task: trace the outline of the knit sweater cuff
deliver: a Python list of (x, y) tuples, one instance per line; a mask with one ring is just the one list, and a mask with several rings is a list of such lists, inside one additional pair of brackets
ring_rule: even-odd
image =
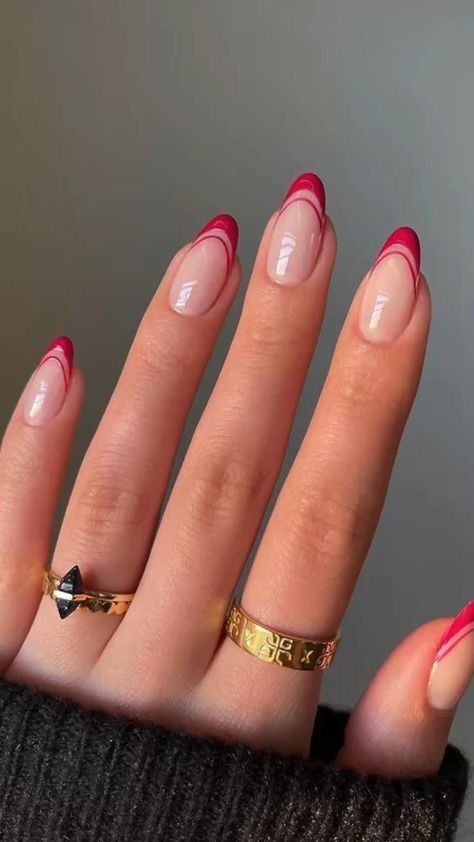
[(336, 769), (331, 763), (342, 743), (347, 716), (322, 708), (309, 761), (250, 750), (242, 745), (230, 746), (153, 726), (144, 726), (99, 712), (87, 711), (65, 700), (0, 681), (0, 839), (10, 842), (106, 842), (119, 839), (123, 842), (193, 842), (244, 842), (362, 842), (447, 842), (452, 839), (466, 786), (467, 764), (460, 752), (449, 746), (439, 776), (430, 780), (396, 781)]

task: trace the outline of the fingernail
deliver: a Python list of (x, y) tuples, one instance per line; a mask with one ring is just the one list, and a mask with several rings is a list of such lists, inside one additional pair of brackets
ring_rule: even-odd
[(270, 241), (267, 260), (267, 271), (270, 277), (279, 284), (293, 286), (306, 280), (312, 272), (316, 264), (325, 211), (325, 194), (324, 185), (317, 175), (309, 172), (299, 176), (292, 184), (285, 197), (284, 202), (275, 222)]
[(469, 685), (474, 672), (474, 601), (470, 601), (455, 619), (440, 642), (432, 670), (428, 688), (428, 700), (432, 707), (442, 710), (451, 710), (455, 708)]
[(387, 343), (396, 340), (402, 333), (410, 320), (415, 303), (420, 265), (420, 244), (417, 234), (411, 229), (406, 227), (395, 230), (384, 244), (369, 274), (360, 309), (360, 329), (365, 338), (374, 343)]
[(69, 386), (72, 372), (74, 351), (72, 342), (66, 335), (56, 338), (47, 348), (36, 370), (32, 376), (25, 390), (24, 399), (24, 416), (26, 423), (32, 426), (38, 426), (43, 425), (52, 419), (60, 410), (64, 402)]
[(219, 215), (209, 221), (200, 232), (184, 257), (170, 288), (169, 298), (171, 307), (177, 312), (187, 316), (196, 316), (207, 312), (217, 299), (229, 275), (236, 251), (238, 238), (238, 225), (234, 218), (228, 215)]

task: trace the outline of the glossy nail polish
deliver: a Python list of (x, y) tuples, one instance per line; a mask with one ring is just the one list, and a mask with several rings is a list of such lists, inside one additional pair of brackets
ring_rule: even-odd
[(417, 235), (411, 228), (400, 228), (393, 232), (384, 244), (368, 276), (361, 305), (359, 321), (361, 332), (368, 341), (376, 343), (388, 343), (394, 341), (402, 334), (411, 318), (416, 298), (420, 266), (420, 243)]
[(177, 312), (187, 316), (197, 316), (206, 313), (217, 299), (229, 275), (236, 251), (238, 238), (238, 225), (234, 218), (228, 215), (219, 215), (209, 221), (200, 232), (183, 258), (170, 287), (169, 298), (171, 307)]
[(32, 376), (25, 390), (23, 398), (23, 412), (26, 423), (32, 426), (42, 426), (57, 415), (63, 404), (69, 387), (73, 365), (73, 343), (66, 335), (56, 338), (47, 348), (36, 370)]
[(428, 688), (428, 700), (432, 707), (442, 710), (451, 710), (455, 708), (468, 686), (474, 673), (474, 601), (470, 601), (467, 605), (454, 620), (441, 640), (434, 662)]
[(273, 228), (268, 249), (267, 264), (268, 276), (281, 285), (293, 286), (306, 280), (314, 269), (318, 254), (325, 211), (325, 192), (323, 184), (317, 175), (309, 172), (299, 176), (292, 184), (286, 196)]

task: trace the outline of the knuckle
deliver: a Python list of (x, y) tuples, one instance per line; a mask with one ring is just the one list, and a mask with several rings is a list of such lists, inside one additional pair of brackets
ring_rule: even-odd
[(151, 330), (143, 327), (137, 339), (135, 348), (136, 360), (139, 370), (152, 377), (170, 372), (176, 374), (184, 374), (188, 371), (193, 359), (192, 349), (188, 343), (184, 342), (177, 331), (168, 330)]
[(396, 387), (393, 380), (393, 371), (385, 365), (380, 365), (377, 354), (369, 355), (364, 348), (363, 351), (355, 354), (352, 360), (345, 359), (336, 366), (329, 382), (330, 390), (338, 405), (347, 411), (352, 417), (365, 417), (376, 412), (382, 412), (395, 420), (407, 411), (410, 401), (409, 389)]
[(146, 496), (130, 482), (130, 478), (125, 467), (119, 469), (101, 465), (94, 468), (90, 474), (79, 487), (75, 508), (75, 515), (78, 529), (86, 534), (114, 534), (142, 524), (147, 515), (149, 508), (146, 502)]
[(337, 398), (342, 405), (348, 408), (351, 413), (362, 413), (379, 402), (379, 379), (371, 376), (366, 372), (352, 366), (348, 366), (341, 374), (341, 376), (333, 379), (333, 386)]
[(348, 557), (352, 558), (359, 547), (365, 543), (369, 531), (368, 516), (361, 501), (355, 501), (350, 493), (342, 493), (323, 496), (319, 494), (300, 497), (298, 505), (289, 520), (288, 542), (299, 549), (297, 555), (304, 559), (312, 558), (320, 564), (329, 566), (336, 572), (337, 566)]
[(274, 361), (275, 355), (283, 359), (290, 358), (295, 364), (300, 360), (305, 360), (314, 341), (310, 331), (304, 330), (302, 324), (292, 326), (287, 312), (283, 321), (282, 317), (274, 317), (264, 312), (258, 312), (253, 315), (251, 322), (241, 333), (239, 344), (242, 350), (252, 359)]
[(11, 492), (16, 492), (31, 481), (31, 477), (36, 475), (42, 464), (41, 454), (38, 449), (25, 446), (13, 446), (15, 447), (4, 448), (0, 462), (0, 483), (2, 490), (2, 496), (6, 494), (8, 489)]
[(217, 521), (227, 519), (230, 523), (246, 516), (250, 510), (261, 505), (267, 498), (275, 479), (275, 470), (258, 461), (253, 462), (245, 457), (230, 456), (214, 456), (197, 465), (189, 467), (188, 480), (190, 484), (190, 506), (193, 519), (202, 525), (209, 528)]

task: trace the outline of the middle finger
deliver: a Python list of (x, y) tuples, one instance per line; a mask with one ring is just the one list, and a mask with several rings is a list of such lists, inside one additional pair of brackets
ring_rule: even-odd
[(320, 328), (335, 251), (335, 235), (329, 220), (323, 226), (324, 192), (318, 177), (306, 173), (293, 184), (278, 215), (271, 219), (260, 246), (239, 326), (218, 382), (193, 439), (162, 520), (155, 543), (132, 607), (101, 659), (99, 670), (123, 661), (123, 651), (161, 652), (159, 668), (150, 670), (162, 686), (173, 687), (177, 673), (188, 680), (206, 667), (219, 637), (228, 599), (245, 561), (278, 474), (296, 405)]

